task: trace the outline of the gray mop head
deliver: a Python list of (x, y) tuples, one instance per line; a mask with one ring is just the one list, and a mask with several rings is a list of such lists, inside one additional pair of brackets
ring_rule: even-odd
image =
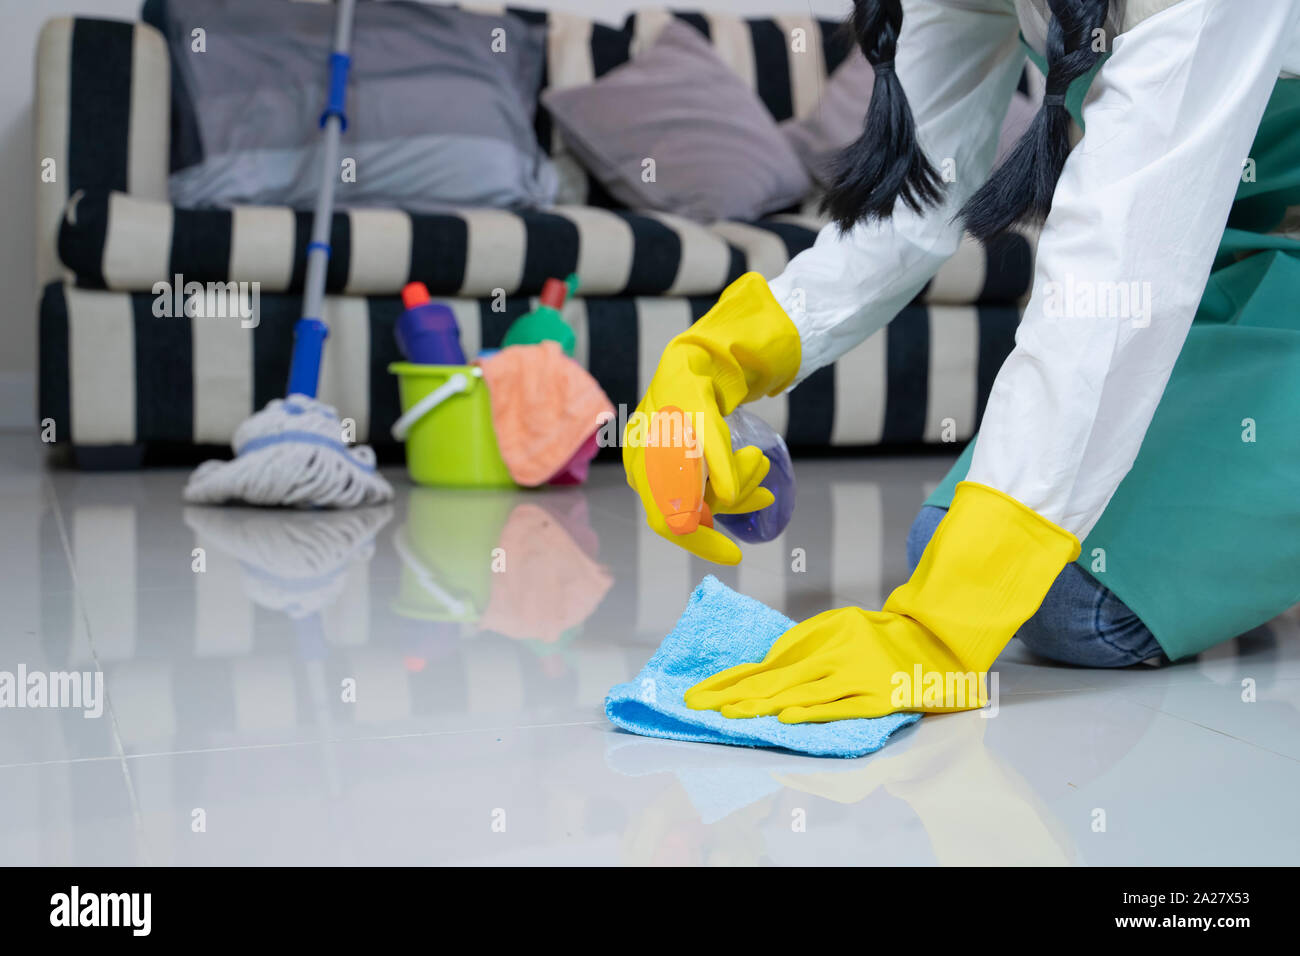
[(235, 502), (264, 506), (308, 508), (350, 508), (381, 503), (393, 499), (393, 489), (376, 469), (374, 450), (366, 446), (349, 446), (342, 441), (342, 426), (333, 407), (302, 395), (292, 395), (284, 400), (275, 400), (237, 427), (232, 444), (237, 457), (230, 461), (211, 460), (200, 465), (191, 476), (182, 496), (190, 504), (221, 504)]

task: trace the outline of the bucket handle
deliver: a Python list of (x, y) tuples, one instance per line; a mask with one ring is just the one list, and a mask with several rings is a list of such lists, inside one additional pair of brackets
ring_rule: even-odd
[(418, 421), (451, 396), (467, 391), (470, 386), (470, 376), (481, 378), (483, 373), (477, 366), (470, 370), (469, 374), (458, 372), (415, 404), (393, 423), (390, 431), (395, 440), (404, 441), (408, 432)]
[(397, 551), (404, 565), (413, 575), (421, 588), (439, 602), (458, 618), (462, 618), (476, 610), (469, 603), (460, 600), (442, 588), (431, 571), (416, 557), (407, 540), (407, 531), (404, 527), (399, 529), (393, 540)]

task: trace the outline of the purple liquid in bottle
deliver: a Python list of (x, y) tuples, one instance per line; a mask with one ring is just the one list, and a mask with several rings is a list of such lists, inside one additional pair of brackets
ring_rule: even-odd
[(714, 516), (714, 520), (742, 542), (755, 543), (771, 541), (782, 533), (790, 521), (794, 508), (796, 487), (792, 461), (783, 439), (765, 422), (752, 413), (737, 408), (726, 420), (730, 430), (733, 452), (750, 445), (757, 446), (771, 462), (771, 468), (761, 484), (773, 493), (775, 500), (773, 504), (758, 511), (745, 514), (719, 514)]

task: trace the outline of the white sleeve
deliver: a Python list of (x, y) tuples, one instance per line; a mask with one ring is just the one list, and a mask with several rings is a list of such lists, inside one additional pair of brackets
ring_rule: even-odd
[(1113, 54), (1098, 73), (1083, 112), (1086, 134), (1068, 158), (1038, 245), (1034, 288), (1016, 337), (1016, 347), (999, 372), (984, 417), (968, 478), (1001, 490), (1082, 539), (1091, 530), (1134, 461), (1200, 302), (1253, 139), (1298, 25), (1298, 0), (1184, 0), (1114, 39)]
[(955, 181), (946, 183), (944, 203), (917, 215), (900, 202), (890, 220), (860, 224), (843, 235), (834, 223), (822, 229), (814, 245), (792, 259), (785, 271), (768, 284), (800, 332), (802, 360), (796, 383), (831, 362), (891, 321), (918, 293), (957, 249), (964, 231), (954, 218), (959, 209), (987, 178), (996, 152), (999, 131), (1025, 62), (1012, 0), (905, 0), (902, 30), (897, 47), (896, 72), (916, 119), (919, 143), (936, 168), (949, 160)]

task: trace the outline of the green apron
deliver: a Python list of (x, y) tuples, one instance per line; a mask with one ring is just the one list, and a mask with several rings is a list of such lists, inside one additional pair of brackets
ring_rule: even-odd
[[(1300, 602), (1300, 239), (1282, 236), (1283, 221), (1295, 236), (1300, 228), (1300, 79), (1283, 79), (1275, 87), (1251, 151), (1256, 177), (1241, 184), (1202, 301), (1137, 459), (1084, 544), (1079, 564), (1119, 597), (1146, 624), (1171, 659), (1188, 657), (1259, 625)], [(974, 446), (973, 441), (926, 504), (949, 507), (956, 483), (966, 476)]]

